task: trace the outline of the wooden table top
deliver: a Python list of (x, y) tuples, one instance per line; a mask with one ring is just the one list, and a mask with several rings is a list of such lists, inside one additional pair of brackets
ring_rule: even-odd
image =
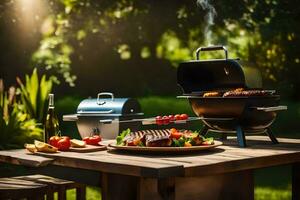
[(211, 150), (203, 151), (194, 153), (184, 154), (161, 155), (139, 154), (126, 153), (113, 150), (88, 153), (66, 152), (62, 152), (54, 154), (33, 155), (29, 153), (24, 149), (0, 151), (0, 161), (9, 163), (35, 167), (50, 165), (54, 165), (99, 171), (103, 172), (137, 176), (158, 178), (178, 176), (199, 176), (238, 171), (243, 170), (260, 168), (293, 163), (300, 161), (300, 139), (290, 139), (278, 138), (280, 144), (272, 144), (266, 136), (247, 136), (247, 143), (249, 146), (245, 148), (241, 148), (237, 146), (236, 138), (230, 138), (224, 142), (224, 145)]

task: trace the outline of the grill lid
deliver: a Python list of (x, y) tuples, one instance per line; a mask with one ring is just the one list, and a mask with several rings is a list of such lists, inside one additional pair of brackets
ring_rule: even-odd
[[(259, 79), (260, 74), (247, 73), (244, 67), (243, 67), (234, 59), (228, 59), (228, 54), (227, 49), (223, 46), (211, 46), (209, 47), (202, 47), (198, 48), (196, 52), (196, 56), (197, 60), (193, 60), (181, 63), (180, 64), (177, 71), (177, 81), (178, 83), (186, 94), (196, 92), (218, 90), (225, 90), (235, 88), (259, 88), (262, 86), (259, 84), (255, 84), (255, 80), (253, 83), (253, 75)], [(200, 60), (200, 52), (205, 51), (214, 51), (216, 50), (224, 50), (225, 54), (225, 59)], [(251, 78), (248, 77), (251, 75)], [(253, 70), (250, 71), (253, 72)]]
[[(137, 100), (130, 98), (114, 98), (114, 95), (111, 93), (104, 92), (102, 93), (98, 93), (97, 98), (91, 99), (86, 99), (84, 100), (78, 105), (77, 112), (78, 115), (92, 115), (94, 114), (98, 116), (101, 115), (112, 115), (117, 116), (130, 115), (141, 114), (141, 109), (140, 105)], [(100, 98), (104, 96), (110, 96), (110, 98)]]

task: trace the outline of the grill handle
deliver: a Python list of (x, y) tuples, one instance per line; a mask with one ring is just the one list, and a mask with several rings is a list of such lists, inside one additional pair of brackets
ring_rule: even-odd
[(114, 94), (109, 92), (101, 92), (103, 93), (98, 93), (97, 98), (97, 104), (99, 105), (103, 105), (107, 102), (105, 101), (101, 101), (100, 97), (103, 96), (110, 96), (111, 97), (111, 101), (114, 101)]
[(268, 112), (281, 111), (287, 110), (287, 106), (276, 106), (274, 107), (252, 107), (252, 108), (257, 110), (260, 111)]
[(196, 56), (197, 60), (200, 60), (200, 52), (203, 51), (213, 51), (220, 50), (224, 50), (225, 54), (225, 58), (227, 61), (228, 57), (228, 52), (225, 46), (220, 45), (216, 45), (216, 46), (203, 47), (199, 47), (196, 51)]

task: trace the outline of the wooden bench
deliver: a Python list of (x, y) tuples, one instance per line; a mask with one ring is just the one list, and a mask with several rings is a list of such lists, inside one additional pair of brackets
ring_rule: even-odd
[(85, 186), (81, 184), (70, 181), (51, 177), (42, 175), (31, 175), (27, 176), (22, 176), (6, 178), (0, 178), (0, 199), (19, 199), (23, 198), (32, 199), (44, 199), (45, 194), (48, 200), (54, 199), (54, 193), (57, 192), (59, 200), (66, 200), (66, 190), (71, 189), (76, 189), (76, 199), (80, 200), (85, 199), (86, 194), (85, 191)]

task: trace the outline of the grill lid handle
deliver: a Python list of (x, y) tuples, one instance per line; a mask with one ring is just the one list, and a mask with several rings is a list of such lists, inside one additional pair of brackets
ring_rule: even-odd
[(200, 60), (200, 52), (203, 51), (213, 51), (220, 50), (224, 50), (225, 54), (225, 58), (227, 61), (228, 57), (228, 51), (225, 46), (219, 45), (215, 45), (217, 46), (200, 47), (196, 50), (196, 56), (197, 60)]
[(114, 97), (113, 93), (107, 92), (101, 92), (103, 93), (98, 93), (97, 98), (97, 104), (99, 105), (103, 105), (107, 102), (102, 100), (99, 98), (102, 96), (110, 96), (111, 97), (111, 101), (114, 101)]

